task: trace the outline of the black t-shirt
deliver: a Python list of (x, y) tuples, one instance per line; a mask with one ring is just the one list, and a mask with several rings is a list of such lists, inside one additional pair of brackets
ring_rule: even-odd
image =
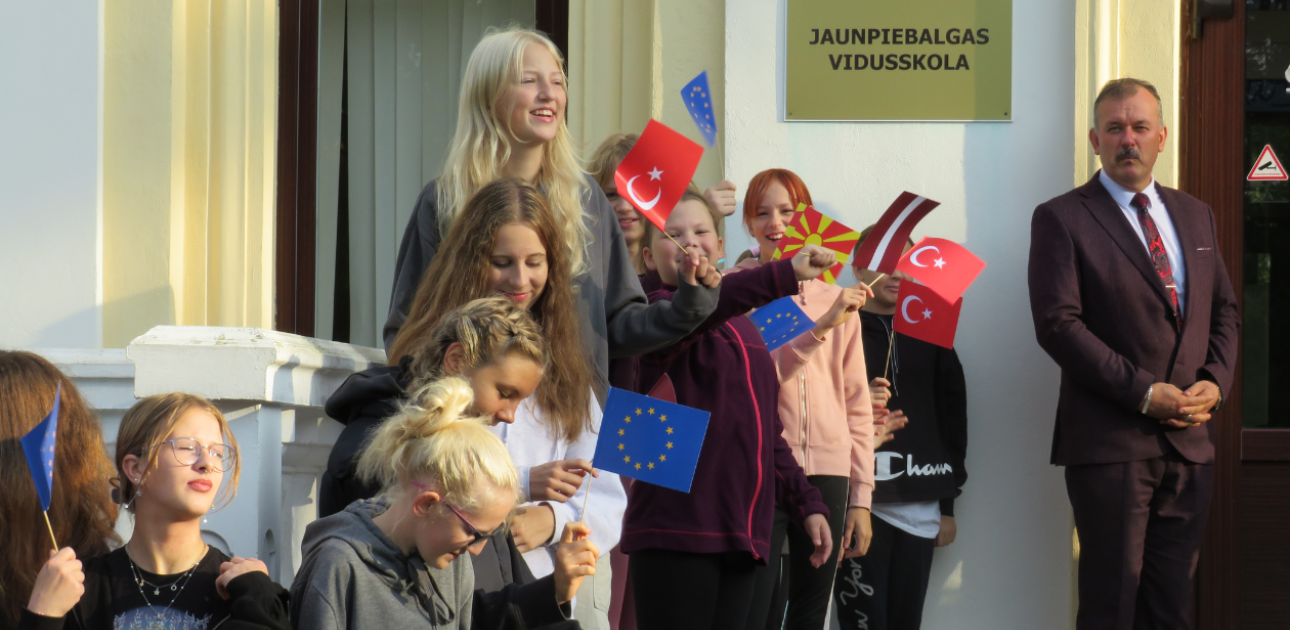
[(227, 601), (218, 594), (215, 584), (219, 576), (220, 565), (229, 558), (213, 546), (192, 571), (171, 575), (157, 575), (132, 567), (124, 548), (84, 561), (85, 592), (70, 614), (64, 617), (43, 617), (23, 609), (17, 628), (21, 630), (216, 630), (291, 630), (288, 611), (289, 597), (288, 592), (261, 572), (246, 573), (230, 581), (227, 588), (231, 599)]
[(132, 566), (130, 559), (123, 548), (108, 554), (106, 558), (112, 576), (111, 585), (113, 630), (209, 630), (229, 616), (231, 604), (218, 595), (215, 585), (221, 564), (229, 558), (212, 546), (207, 553), (192, 571), (171, 575), (157, 575)]

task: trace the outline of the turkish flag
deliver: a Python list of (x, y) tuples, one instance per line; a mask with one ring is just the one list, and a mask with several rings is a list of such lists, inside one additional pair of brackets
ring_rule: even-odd
[(968, 287), (986, 266), (986, 263), (962, 246), (950, 240), (928, 237), (920, 241), (899, 259), (895, 269), (916, 279), (936, 293), (943, 299), (951, 303), (959, 299)]
[(645, 217), (662, 231), (668, 217), (690, 183), (703, 154), (702, 146), (652, 118), (632, 149), (619, 164), (614, 176), (618, 194), (626, 199)]
[(953, 348), (962, 299), (958, 299), (952, 304), (945, 301), (927, 287), (908, 280), (902, 280), (900, 287), (896, 312), (894, 316), (894, 331), (915, 338), (946, 348)]

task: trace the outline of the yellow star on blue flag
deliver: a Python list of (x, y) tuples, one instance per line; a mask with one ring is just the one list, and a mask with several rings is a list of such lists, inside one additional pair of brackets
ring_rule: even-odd
[(715, 112), (712, 105), (711, 93), (707, 75), (705, 70), (683, 87), (681, 94), (686, 107), (709, 147), (715, 146), (717, 129), (716, 125)]
[(778, 299), (748, 315), (757, 327), (762, 336), (768, 351), (773, 351), (814, 327), (814, 323), (795, 302), (791, 296)]
[[(599, 435), (611, 438), (598, 440), (594, 461), (596, 468), (682, 492), (689, 492), (703, 443), (710, 416), (708, 412), (616, 388), (610, 389)], [(623, 420), (630, 418), (638, 420), (629, 424)], [(635, 416), (636, 409), (642, 410), (642, 415)]]

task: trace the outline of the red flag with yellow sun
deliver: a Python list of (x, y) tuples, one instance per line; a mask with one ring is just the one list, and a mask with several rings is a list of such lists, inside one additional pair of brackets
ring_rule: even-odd
[(794, 255), (796, 251), (808, 244), (821, 246), (836, 253), (838, 263), (819, 277), (830, 284), (835, 284), (838, 277), (860, 238), (860, 234), (843, 224), (802, 203), (798, 205), (797, 210), (786, 229), (785, 234), (772, 258), (777, 259)]

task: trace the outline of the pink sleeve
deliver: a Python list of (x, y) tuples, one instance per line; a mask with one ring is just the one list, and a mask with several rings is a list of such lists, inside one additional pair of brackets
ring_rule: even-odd
[(780, 376), (781, 383), (785, 382), (797, 375), (811, 359), (818, 349), (828, 342), (828, 333), (823, 341), (817, 339), (814, 333), (808, 330), (771, 353), (776, 363)]
[(849, 319), (836, 333), (842, 333), (844, 346), (842, 364), (849, 432), (852, 440), (849, 506), (870, 508), (875, 482), (874, 430), (872, 404), (862, 343), (861, 319), (857, 316)]

